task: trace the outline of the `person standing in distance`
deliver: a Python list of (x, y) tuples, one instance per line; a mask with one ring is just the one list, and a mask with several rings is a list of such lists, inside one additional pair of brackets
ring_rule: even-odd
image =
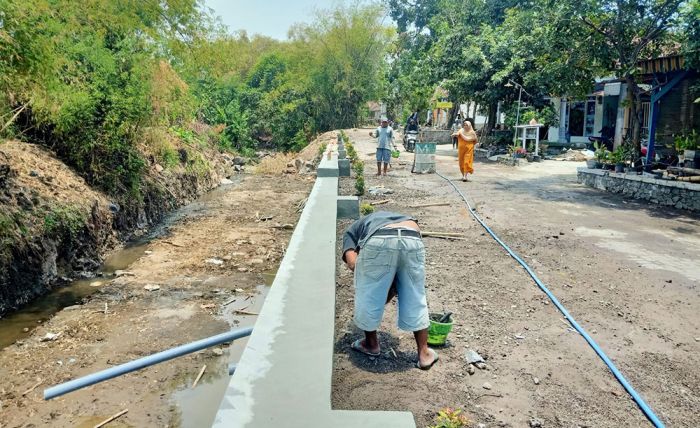
[(382, 163), (383, 165), (383, 175), (386, 176), (389, 163), (391, 159), (391, 149), (393, 146), (393, 128), (388, 126), (388, 120), (386, 117), (382, 117), (380, 126), (374, 131), (369, 133), (370, 136), (378, 139), (378, 143), (376, 155), (378, 171), (377, 176), (382, 176)]

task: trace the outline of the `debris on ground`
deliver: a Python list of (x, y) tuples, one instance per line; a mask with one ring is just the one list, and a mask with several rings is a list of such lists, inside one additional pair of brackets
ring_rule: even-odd
[(151, 284), (146, 284), (148, 285), (144, 286), (144, 289), (148, 291), (155, 291), (160, 289), (160, 287), (159, 285)]
[(115, 278), (116, 277), (127, 276), (134, 276), (134, 273), (131, 272), (126, 270), (116, 270), (114, 273)]
[(586, 149), (582, 150), (569, 149), (558, 155), (553, 156), (552, 159), (562, 161), (567, 161), (582, 162), (594, 158), (594, 152)]
[(206, 259), (205, 262), (211, 264), (219, 266), (223, 265), (223, 260), (216, 258), (208, 258), (210, 259)]
[(385, 186), (373, 186), (368, 189), (368, 193), (373, 196), (382, 195), (393, 194), (395, 190), (388, 188), (383, 187)]
[(529, 426), (532, 428), (540, 428), (544, 426), (542, 420), (538, 418), (534, 417), (532, 418), (531, 418), (529, 422)]
[(465, 356), (466, 359), (469, 364), (484, 363), (485, 363), (485, 360), (475, 351), (470, 349), (466, 351)]
[(55, 340), (61, 335), (60, 331), (59, 333), (55, 333), (47, 332), (46, 335), (41, 338), (40, 337), (40, 342), (56, 341)]

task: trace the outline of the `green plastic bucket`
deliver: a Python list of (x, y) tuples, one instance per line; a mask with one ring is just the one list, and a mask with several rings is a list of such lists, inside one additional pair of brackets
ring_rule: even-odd
[(443, 314), (430, 313), (430, 323), (428, 335), (428, 344), (437, 346), (444, 345), (446, 341), (447, 336), (452, 329), (453, 324), (453, 320), (451, 315), (447, 323), (442, 323), (435, 320), (442, 318)]

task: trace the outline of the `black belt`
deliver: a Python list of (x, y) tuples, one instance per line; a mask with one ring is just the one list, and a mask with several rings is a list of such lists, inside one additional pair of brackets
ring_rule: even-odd
[(404, 236), (421, 238), (420, 232), (412, 229), (402, 228), (384, 228), (376, 231), (372, 236)]

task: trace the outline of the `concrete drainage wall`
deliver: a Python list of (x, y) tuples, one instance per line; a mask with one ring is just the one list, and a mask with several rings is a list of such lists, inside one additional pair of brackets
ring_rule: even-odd
[(700, 184), (687, 182), (663, 180), (638, 175), (622, 174), (596, 169), (578, 168), (578, 182), (594, 188), (631, 197), (648, 201), (656, 204), (695, 211), (700, 211)]
[(407, 412), (341, 411), (331, 410), (331, 385), (334, 337), (336, 268), (336, 238), (338, 191), (338, 160), (335, 154), (329, 159), (324, 157), (319, 167), (317, 178), (256, 323), (220, 406), (213, 427), (229, 428), (250, 427), (260, 428), (301, 427), (368, 427), (407, 428), (416, 426), (412, 414)]

